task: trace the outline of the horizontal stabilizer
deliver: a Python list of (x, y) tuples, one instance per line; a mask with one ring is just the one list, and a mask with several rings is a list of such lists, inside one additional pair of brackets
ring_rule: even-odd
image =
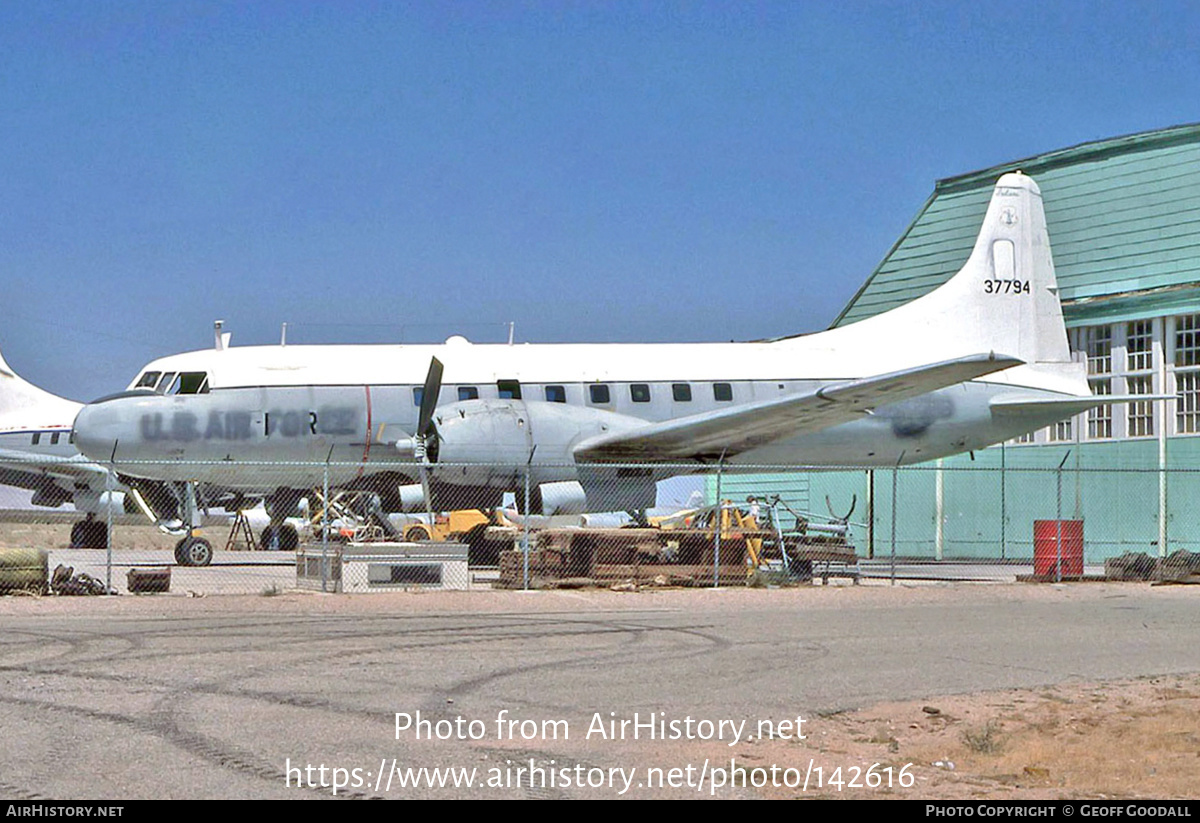
[(1024, 395), (1001, 396), (992, 399), (990, 405), (994, 413), (1005, 415), (1019, 415), (1029, 413), (1061, 412), (1061, 419), (1074, 416), (1099, 406), (1109, 406), (1126, 403), (1177, 399), (1175, 395), (1143, 395), (1095, 395), (1083, 397), (1043, 397)]
[(850, 381), (830, 383), (814, 391), (745, 404), (604, 435), (582, 442), (573, 453), (577, 462), (652, 462), (661, 460), (710, 459), (734, 455), (786, 437), (808, 434), (861, 418), (878, 407), (902, 401), (1022, 364), (1020, 359), (994, 354), (980, 354)]

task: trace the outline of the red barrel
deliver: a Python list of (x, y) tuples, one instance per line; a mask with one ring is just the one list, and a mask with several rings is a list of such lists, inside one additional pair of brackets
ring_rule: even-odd
[(1059, 558), (1058, 539), (1061, 525), (1061, 577), (1066, 578), (1078, 578), (1083, 576), (1083, 520), (1034, 520), (1034, 572), (1037, 577), (1056, 577), (1055, 568)]

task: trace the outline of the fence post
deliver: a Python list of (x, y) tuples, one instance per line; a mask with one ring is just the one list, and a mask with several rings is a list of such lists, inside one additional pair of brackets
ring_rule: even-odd
[(323, 490), (322, 537), (322, 592), (327, 592), (327, 585), (329, 566), (328, 548), (329, 528), (329, 463), (328, 456), (323, 469)]
[(867, 481), (867, 559), (875, 559), (875, 473), (873, 469), (866, 469)]
[(945, 512), (944, 466), (942, 457), (936, 461), (935, 478), (935, 560), (940, 561), (944, 560), (944, 544), (945, 536), (944, 532)]
[(1069, 449), (1059, 464), (1056, 471), (1057, 500), (1056, 509), (1056, 571), (1055, 576), (1056, 582), (1062, 582), (1062, 548), (1061, 544), (1062, 532), (1062, 469), (1071, 453)]
[(891, 516), (890, 579), (890, 583), (893, 587), (896, 582), (896, 536), (897, 522), (898, 472), (906, 451), (902, 450), (893, 469), (892, 480)]
[(106, 594), (112, 592), (112, 573), (113, 549), (112, 542), (113, 520), (112, 508), (113, 504), (115, 468), (110, 468), (106, 475), (106, 495), (107, 499), (106, 510), (106, 576), (105, 580)]
[(1006, 502), (1006, 445), (1003, 441), (1000, 445), (1000, 456), (1001, 460), (1000, 469), (1000, 534), (1001, 538), (1000, 547), (1000, 561), (1006, 560), (1006, 523), (1007, 519)]
[(722, 519), (723, 512), (721, 483), (724, 454), (724, 452), (718, 462), (716, 478), (716, 497), (713, 520), (714, 526), (714, 567), (713, 588), (719, 588), (719, 577)]
[(531, 493), (530, 484), (530, 469), (527, 465), (524, 472), (524, 490), (523, 511), (524, 515), (522, 533), (523, 577), (523, 589), (527, 591), (529, 587), (529, 555), (530, 549), (529, 534), (530, 500)]

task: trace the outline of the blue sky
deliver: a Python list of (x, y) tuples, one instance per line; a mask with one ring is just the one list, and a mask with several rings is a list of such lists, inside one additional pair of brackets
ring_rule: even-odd
[(1091, 140), (1200, 120), (1200, 6), (1184, 3), (832, 3), (272, 3), (92, 2), (0, 3), (0, 350), (19, 373), (50, 390), (82, 401), (121, 388), (154, 356), (210, 346), (212, 320), (224, 318), (236, 344), (276, 342), (286, 320), (290, 342), (430, 342), (458, 332), (480, 342), (502, 341), (512, 320), (519, 342), (747, 340), (821, 328), (829, 323), (915, 215), (936, 179)]

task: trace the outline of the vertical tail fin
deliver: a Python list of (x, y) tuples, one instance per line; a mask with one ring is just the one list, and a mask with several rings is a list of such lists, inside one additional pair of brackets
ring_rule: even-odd
[(961, 270), (941, 287), (895, 312), (918, 313), (927, 322), (935, 322), (943, 339), (966, 351), (991, 351), (1017, 357), (1032, 365), (1070, 362), (1071, 358), (1061, 307), (1040, 189), (1032, 179), (1018, 172), (1003, 175), (994, 187), (991, 200), (971, 254)]
[(60, 427), (71, 424), (81, 405), (34, 386), (15, 373), (0, 354), (0, 429), (18, 427)]

